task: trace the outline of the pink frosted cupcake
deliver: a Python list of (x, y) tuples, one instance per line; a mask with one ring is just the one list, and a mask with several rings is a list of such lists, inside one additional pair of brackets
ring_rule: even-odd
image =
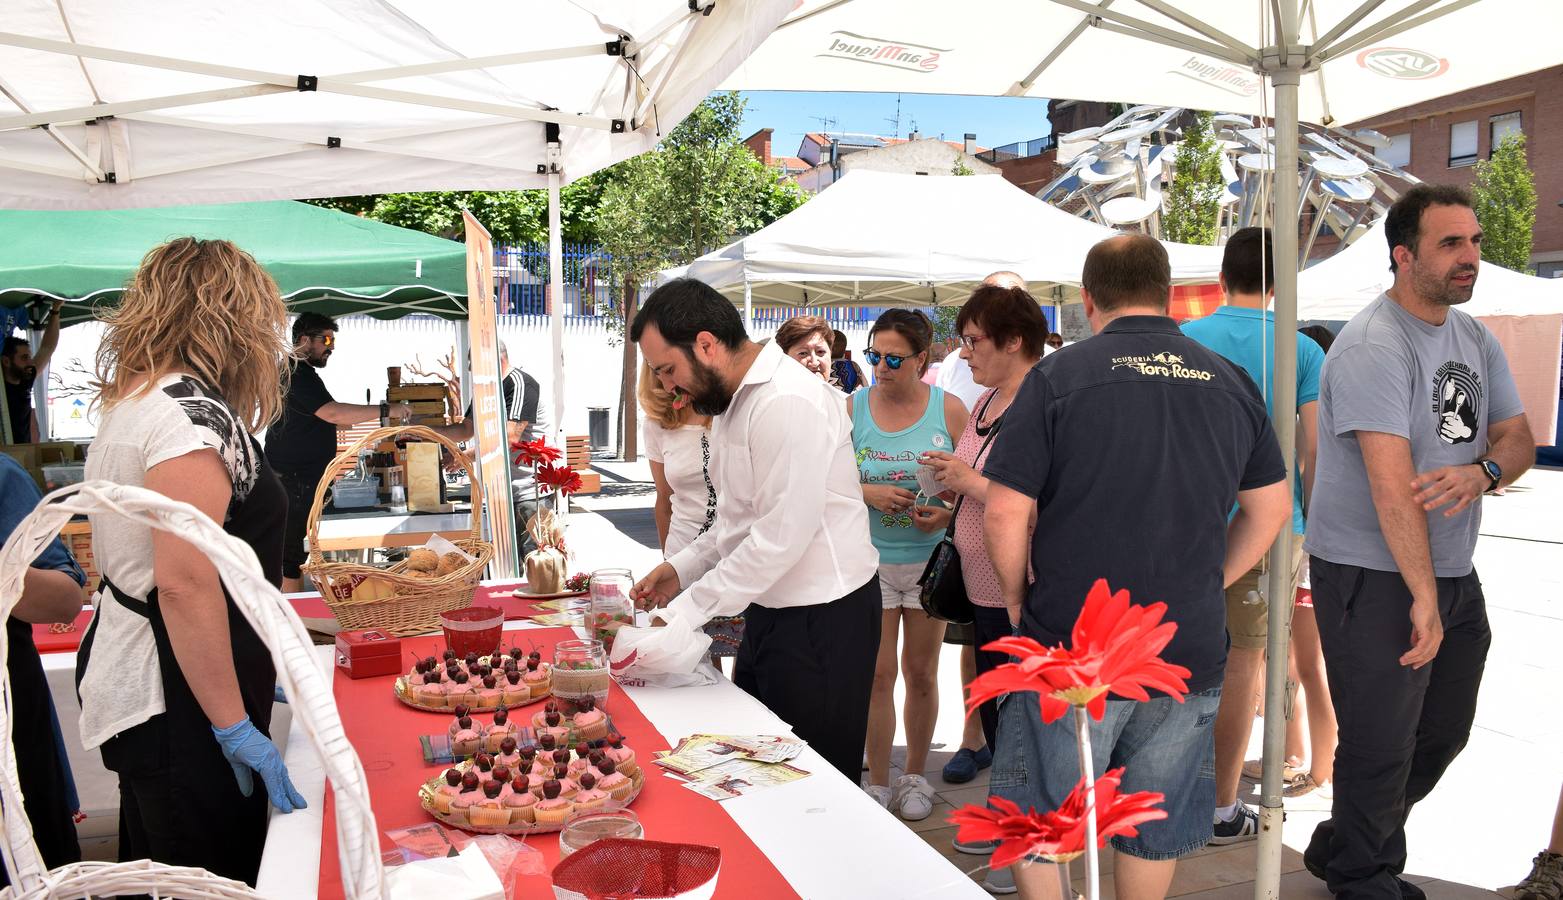
[(507, 738), (516, 739), (519, 730), (515, 723), (510, 717), (508, 709), (501, 705), (494, 713), (493, 724), (485, 734), (485, 749), (492, 753), (500, 751), (503, 741)]
[(447, 689), (439, 672), (435, 671), (427, 674), (424, 683), (411, 690), (412, 694), (418, 703), (423, 706), (443, 708), (446, 706), (446, 699)]
[(510, 825), (532, 824), (535, 820), (534, 808), (539, 799), (529, 790), (528, 782), (519, 777), (510, 786), (510, 792), (502, 798), (502, 803), (510, 811)]
[(617, 771), (612, 760), (605, 760), (601, 768), (602, 776), (596, 785), (598, 789), (608, 793), (615, 800), (622, 802), (627, 801), (634, 786), (632, 780)]
[(470, 716), (463, 716), (454, 723), (454, 731), (451, 736), (451, 742), (452, 752), (458, 756), (467, 757), (472, 756), (480, 751), (482, 747), (482, 740), (481, 725), (473, 721)]
[(573, 723), (578, 737), (589, 741), (603, 738), (607, 736), (607, 721), (605, 713), (600, 709), (596, 708), (594, 699), (589, 696), (580, 701), (584, 708), (573, 716)]
[(497, 782), (489, 782), (483, 786), (483, 798), (472, 804), (467, 810), (468, 820), (472, 826), (492, 828), (503, 827), (510, 823), (511, 812), (502, 803), (500, 796), (503, 785)]
[(563, 719), (556, 700), (549, 700), (545, 705), (543, 710), (533, 715), (531, 721), (533, 729), (540, 737), (545, 729), (551, 726), (558, 726), (562, 723)]
[(500, 683), (501, 695), (501, 701), (507, 706), (518, 706), (526, 703), (530, 698), (530, 688), (522, 679), (521, 671), (510, 669), (504, 672), (504, 680)]
[(572, 810), (573, 803), (560, 797), (561, 783), (550, 779), (543, 785), (543, 798), (534, 806), (536, 822), (540, 825), (549, 825), (562, 824)]
[(506, 737), (500, 744), (499, 752), (495, 756), (496, 766), (502, 765), (510, 768), (514, 771), (519, 769), (521, 765), (521, 756), (516, 750), (514, 737)]
[(458, 672), (454, 680), (454, 684), (447, 689), (446, 698), (446, 705), (453, 710), (457, 707), (463, 705), (470, 707), (476, 705), (477, 693), (470, 683), (468, 675), (464, 672)]
[(469, 771), (463, 776), (461, 790), (452, 800), (450, 806), (450, 817), (459, 822), (469, 821), (468, 814), (471, 807), (483, 797), (480, 787), (480, 783), (476, 773)]
[(493, 780), (494, 761), (492, 756), (484, 752), (478, 752), (473, 760), (473, 765), (470, 771), (475, 772), (482, 783), (486, 783)]
[(584, 811), (599, 809), (605, 806), (611, 798), (609, 794), (596, 788), (597, 782), (596, 776), (588, 772), (581, 775), (579, 782), (581, 790), (572, 800), (577, 810)]
[(527, 668), (522, 674), (523, 683), (527, 685), (530, 698), (536, 699), (546, 695), (551, 688), (551, 669), (544, 667), (538, 660), (528, 658)]
[(622, 736), (614, 734), (609, 737), (609, 744), (605, 751), (607, 758), (612, 759), (620, 772), (628, 776), (633, 776), (638, 768), (634, 751), (630, 748), (624, 745)]
[(462, 773), (452, 767), (444, 772), (444, 781), (435, 792), (433, 798), (433, 804), (437, 812), (443, 815), (450, 815), (452, 802), (461, 791), (463, 778)]
[(482, 678), (481, 687), (477, 688), (478, 705), (483, 708), (493, 708), (501, 705), (501, 694), (496, 677), (491, 673)]

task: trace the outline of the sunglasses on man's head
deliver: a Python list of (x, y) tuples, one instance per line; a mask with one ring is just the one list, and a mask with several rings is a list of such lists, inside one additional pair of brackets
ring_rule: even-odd
[(894, 370), (898, 370), (901, 366), (909, 357), (890, 354), (882, 354), (875, 350), (870, 349), (865, 352), (865, 357), (871, 366), (877, 366), (881, 360), (885, 361), (890, 369)]

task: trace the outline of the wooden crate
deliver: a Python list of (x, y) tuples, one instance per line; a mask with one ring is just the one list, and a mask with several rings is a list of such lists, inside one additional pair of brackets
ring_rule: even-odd
[(427, 401), (437, 401), (443, 404), (447, 397), (447, 389), (445, 383), (423, 383), (419, 384), (405, 384), (395, 387), (388, 387), (386, 397), (388, 402), (406, 401), (410, 402)]

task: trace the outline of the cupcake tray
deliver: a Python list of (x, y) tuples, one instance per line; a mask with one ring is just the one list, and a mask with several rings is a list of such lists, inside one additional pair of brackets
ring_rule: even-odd
[[(393, 687), (393, 693), (400, 702), (412, 708), (423, 712), (453, 715), (453, 710), (448, 707), (435, 708), (420, 704), (409, 694), (406, 675), (396, 677)], [(513, 710), (528, 707), (552, 698), (552, 677), (549, 682), (550, 691), (540, 696), (532, 697), (521, 703), (505, 708)], [(469, 704), (469, 711), (475, 713), (490, 713), (496, 711), (500, 706), (477, 706)]]
[[(422, 807), (432, 817), (444, 825), (470, 833), (518, 836), (546, 833), (557, 833), (563, 829), (564, 823), (542, 825), (537, 823), (505, 826), (476, 826), (438, 813), (434, 806), (433, 799), (435, 793), (443, 782), (443, 770), (419, 787), (419, 796)], [(631, 776), (632, 790), (625, 801), (609, 801), (601, 809), (618, 809), (630, 806), (638, 797), (644, 785), (644, 767), (637, 766), (635, 773)], [(469, 760), (454, 767), (464, 773), (472, 765)]]

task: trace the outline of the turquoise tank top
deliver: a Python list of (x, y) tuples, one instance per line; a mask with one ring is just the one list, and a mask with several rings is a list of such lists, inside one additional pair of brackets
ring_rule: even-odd
[[(917, 495), (918, 487), (916, 477), (920, 455), (931, 450), (954, 452), (955, 442), (948, 432), (944, 412), (944, 390), (931, 386), (927, 408), (921, 418), (907, 429), (891, 433), (883, 432), (872, 419), (867, 387), (852, 394), (853, 442), (862, 484), (892, 484)], [(883, 564), (925, 563), (943, 536), (943, 531), (926, 533), (916, 528), (909, 512), (891, 516), (865, 504), (870, 523), (871, 538)], [(920, 497), (919, 502), (931, 502)], [(945, 505), (935, 499), (932, 503)]]

